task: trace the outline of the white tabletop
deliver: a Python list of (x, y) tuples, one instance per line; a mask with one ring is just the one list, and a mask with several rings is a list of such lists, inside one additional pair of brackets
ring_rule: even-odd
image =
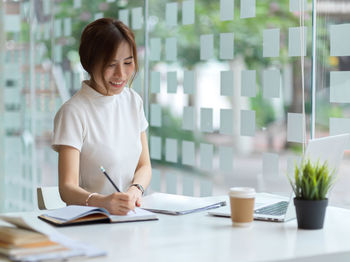
[[(346, 261), (350, 261), (350, 211), (333, 207), (328, 207), (325, 221), (324, 230), (298, 230), (296, 220), (284, 223), (254, 221), (251, 228), (240, 228), (232, 227), (230, 218), (224, 218), (208, 216), (207, 212), (203, 212), (179, 216), (159, 215), (159, 221), (154, 221), (108, 224), (94, 224), (57, 228), (58, 231), (72, 238), (91, 244), (108, 252), (107, 257), (94, 258), (88, 261), (126, 261), (130, 262), (153, 261), (212, 261), (278, 261), (288, 259), (302, 261), (323, 261), (322, 257), (329, 259), (328, 254), (333, 258), (337, 256), (342, 258)], [(307, 260), (299, 260), (306, 257), (315, 257)], [(38, 223), (45, 223), (39, 220)]]

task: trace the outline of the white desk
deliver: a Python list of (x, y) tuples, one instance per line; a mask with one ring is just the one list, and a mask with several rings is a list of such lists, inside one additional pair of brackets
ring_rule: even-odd
[[(294, 261), (350, 261), (350, 210), (328, 207), (324, 230), (297, 230), (296, 220), (285, 223), (278, 223), (254, 221), (252, 228), (238, 228), (232, 227), (230, 219), (209, 216), (204, 212), (180, 216), (159, 215), (159, 221), (154, 221), (112, 224), (95, 224), (57, 228), (58, 231), (70, 237), (96, 246), (107, 251), (109, 256), (92, 259), (87, 261), (118, 261), (137, 262), (150, 261), (154, 262), (185, 261), (217, 262), (222, 261), (279, 261), (283, 260)], [(37, 215), (37, 213), (30, 213), (30, 215)], [(38, 223), (45, 223), (39, 220)]]

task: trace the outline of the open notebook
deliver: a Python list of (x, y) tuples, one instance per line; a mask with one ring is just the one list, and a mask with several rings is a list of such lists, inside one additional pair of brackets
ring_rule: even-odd
[(94, 222), (107, 222), (111, 223), (126, 222), (140, 221), (151, 220), (156, 220), (158, 219), (156, 215), (148, 211), (139, 208), (135, 208), (135, 212), (131, 211), (126, 215), (122, 216), (116, 215), (112, 215), (104, 208), (85, 206), (71, 205), (66, 207), (53, 210), (48, 210), (43, 214), (38, 217), (45, 221), (58, 226), (71, 225), (83, 223)]

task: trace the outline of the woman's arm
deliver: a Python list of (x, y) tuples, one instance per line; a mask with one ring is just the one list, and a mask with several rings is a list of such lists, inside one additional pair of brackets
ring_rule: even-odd
[[(147, 188), (150, 183), (152, 174), (151, 164), (148, 145), (146, 132), (142, 132), (141, 135), (142, 152), (141, 153), (137, 168), (136, 169), (132, 183), (133, 184), (139, 184), (145, 189)], [(129, 188), (127, 192), (135, 199), (136, 206), (140, 206), (140, 201), (142, 194), (140, 190), (137, 187), (133, 186)]]
[[(68, 205), (86, 205), (86, 200), (92, 192), (88, 192), (79, 186), (79, 172), (80, 152), (75, 148), (68, 146), (59, 146), (59, 161), (58, 165), (59, 177), (59, 190), (62, 200)], [(130, 210), (134, 208), (135, 203), (132, 199), (129, 194), (123, 193), (115, 193), (106, 196), (99, 194), (94, 195), (89, 199), (88, 204), (90, 206), (105, 207), (111, 214), (123, 215), (127, 214)]]

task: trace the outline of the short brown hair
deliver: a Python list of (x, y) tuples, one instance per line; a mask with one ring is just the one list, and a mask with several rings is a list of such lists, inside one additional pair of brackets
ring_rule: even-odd
[(131, 84), (138, 70), (137, 53), (135, 39), (133, 32), (123, 23), (121, 21), (111, 18), (102, 18), (94, 21), (86, 26), (82, 33), (79, 50), (80, 60), (83, 67), (90, 75), (93, 81), (93, 72), (95, 69), (96, 65), (101, 65), (101, 76), (106, 87), (107, 83), (103, 76), (103, 74), (112, 57), (116, 52), (121, 42), (126, 41), (132, 49), (135, 67), (135, 71), (130, 83)]

